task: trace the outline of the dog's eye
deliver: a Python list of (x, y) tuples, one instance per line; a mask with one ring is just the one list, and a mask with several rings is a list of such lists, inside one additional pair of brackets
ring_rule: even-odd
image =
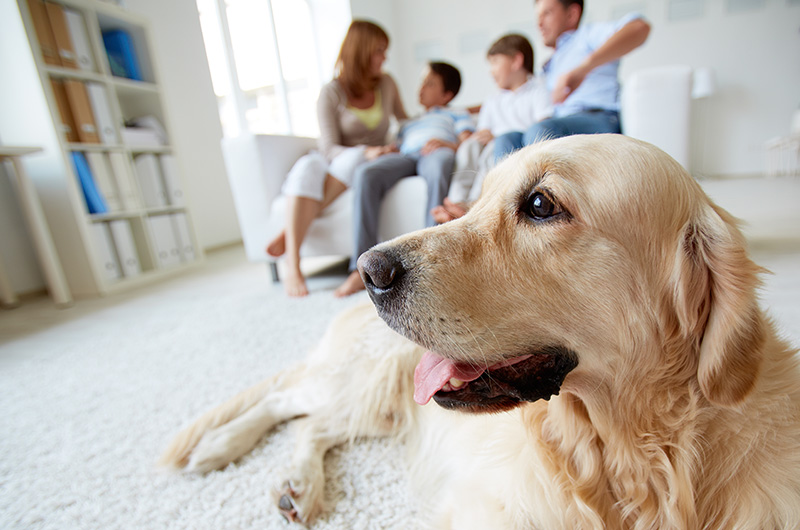
[(559, 205), (557, 204), (546, 195), (540, 192), (535, 192), (528, 199), (525, 213), (530, 217), (537, 220), (544, 220), (559, 214), (563, 211)]

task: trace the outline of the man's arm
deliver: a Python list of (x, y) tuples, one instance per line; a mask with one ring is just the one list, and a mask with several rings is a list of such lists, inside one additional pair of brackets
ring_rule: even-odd
[(560, 77), (554, 86), (552, 95), (554, 103), (562, 103), (572, 92), (578, 88), (585, 78), (594, 68), (620, 58), (637, 48), (645, 42), (650, 32), (650, 25), (642, 19), (635, 19), (624, 26), (611, 36), (608, 40), (585, 59), (581, 65)]

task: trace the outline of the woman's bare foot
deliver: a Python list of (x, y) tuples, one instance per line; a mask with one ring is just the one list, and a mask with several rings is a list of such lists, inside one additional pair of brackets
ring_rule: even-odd
[(284, 288), (288, 296), (293, 297), (303, 297), (309, 294), (304, 278), (300, 272), (300, 271), (291, 270), (287, 271), (283, 280)]
[(270, 241), (266, 248), (267, 254), (271, 256), (276, 258), (281, 256), (285, 253), (286, 241), (286, 236), (285, 231), (281, 231), (272, 241)]
[(365, 286), (358, 271), (352, 271), (343, 284), (334, 291), (334, 296), (340, 298), (352, 295), (361, 290), (365, 289)]

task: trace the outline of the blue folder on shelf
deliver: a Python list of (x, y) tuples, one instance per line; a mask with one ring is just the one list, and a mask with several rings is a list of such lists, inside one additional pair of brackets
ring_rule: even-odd
[(83, 152), (73, 151), (71, 154), (74, 167), (90, 214), (100, 214), (108, 212), (108, 207), (102, 195), (99, 191), (96, 185), (89, 166)]
[(112, 73), (113, 75), (140, 81), (143, 80), (138, 60), (131, 35), (126, 31), (118, 29), (103, 32), (103, 39)]

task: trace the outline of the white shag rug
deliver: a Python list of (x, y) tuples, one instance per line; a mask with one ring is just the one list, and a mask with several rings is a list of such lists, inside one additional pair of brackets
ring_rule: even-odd
[[(223, 470), (204, 475), (176, 474), (159, 470), (154, 463), (172, 436), (197, 416), (254, 383), (304, 357), (336, 312), (367, 299), (364, 293), (345, 300), (334, 299), (331, 291), (344, 277), (313, 278), (310, 282), (312, 295), (299, 301), (286, 298), (280, 286), (272, 285), (263, 266), (244, 263), (242, 259), (221, 270), (197, 272), (112, 301), (85, 301), (56, 315), (47, 300), (34, 303), (46, 314), (44, 318), (29, 306), (0, 311), (0, 529), (286, 529), (291, 527), (273, 507), (270, 491), (292, 453), (292, 428), (280, 427), (260, 442), (254, 451)], [(333, 508), (318, 521), (314, 529), (414, 529), (412, 504), (408, 499), (401, 447), (386, 440), (374, 440), (332, 450), (324, 462), (329, 479), (325, 495)], [(27, 333), (25, 323), (37, 318), (54, 319), (53, 324)], [(99, 307), (90, 311), (80, 309), (86, 305)]]
[[(344, 277), (312, 278), (312, 296), (297, 301), (285, 297), (280, 286), (272, 285), (263, 266), (245, 263), (241, 250), (230, 250), (186, 276), (129, 294), (82, 302), (68, 310), (54, 310), (47, 299), (12, 310), (0, 310), (0, 529), (237, 529), (286, 529), (290, 527), (273, 507), (269, 492), (292, 453), (291, 429), (284, 426), (269, 434), (252, 452), (225, 469), (205, 475), (170, 474), (154, 467), (162, 449), (176, 432), (207, 409), (305, 356), (335, 313), (367, 298), (364, 294), (337, 301), (330, 292)], [(415, 514), (404, 471), (403, 448), (384, 440), (370, 440), (332, 450), (325, 462), (328, 479), (326, 494), (332, 508), (315, 524), (314, 529), (413, 529)], [(796, 345), (800, 340), (800, 253), (758, 260), (777, 274), (766, 277), (765, 303)]]

